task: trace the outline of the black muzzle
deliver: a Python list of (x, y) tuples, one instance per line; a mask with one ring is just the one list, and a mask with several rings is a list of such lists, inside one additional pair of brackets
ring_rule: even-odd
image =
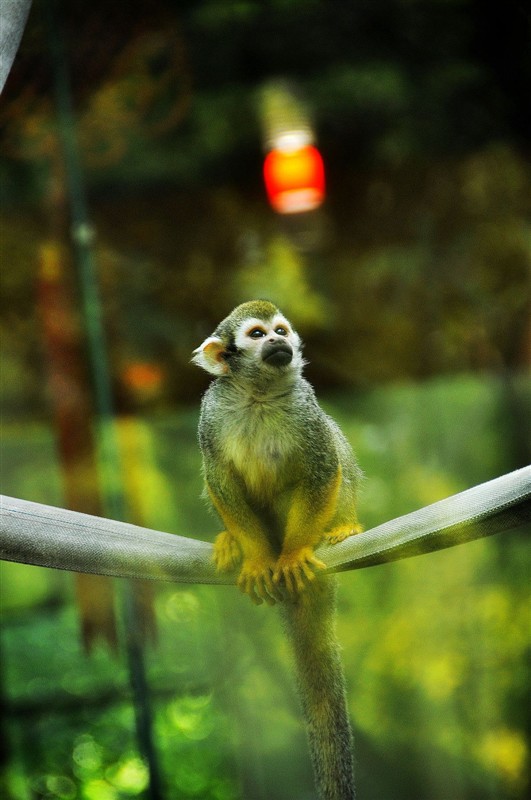
[(293, 355), (293, 350), (289, 343), (281, 340), (277, 340), (272, 342), (265, 342), (262, 348), (262, 360), (269, 365), (278, 367), (287, 365), (292, 361)]

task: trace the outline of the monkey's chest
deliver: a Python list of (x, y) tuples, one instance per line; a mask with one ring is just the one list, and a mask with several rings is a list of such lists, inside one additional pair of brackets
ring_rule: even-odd
[(238, 473), (250, 493), (257, 498), (265, 500), (283, 490), (290, 481), (295, 448), (293, 438), (281, 414), (256, 410), (242, 414), (235, 414), (222, 432), (222, 446), (224, 457)]

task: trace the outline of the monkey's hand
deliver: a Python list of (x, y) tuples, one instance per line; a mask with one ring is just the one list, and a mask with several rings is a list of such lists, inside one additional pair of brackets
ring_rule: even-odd
[(273, 579), (274, 583), (278, 585), (282, 582), (285, 586), (290, 595), (295, 595), (305, 589), (309, 582), (313, 581), (316, 575), (315, 570), (321, 570), (326, 568), (326, 565), (316, 557), (311, 547), (304, 547), (288, 553), (282, 553), (278, 559), (274, 570)]
[(214, 562), (218, 571), (231, 571), (240, 563), (242, 556), (240, 546), (234, 537), (228, 531), (222, 531), (216, 538), (214, 545), (214, 551), (213, 556)]
[(328, 544), (336, 544), (344, 540), (350, 536), (363, 532), (363, 527), (358, 523), (351, 525), (343, 525), (329, 531), (325, 532), (323, 539), (324, 542)]
[(249, 596), (253, 603), (260, 605), (265, 601), (268, 605), (273, 605), (278, 601), (283, 599), (282, 593), (279, 587), (273, 582), (273, 571), (275, 567), (275, 561), (268, 557), (245, 558), (242, 567), (237, 583), (240, 590)]

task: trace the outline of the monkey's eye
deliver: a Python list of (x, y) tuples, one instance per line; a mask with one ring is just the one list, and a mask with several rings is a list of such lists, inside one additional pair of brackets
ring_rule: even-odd
[(275, 333), (278, 335), (282, 336), (286, 336), (289, 334), (288, 333), (287, 329), (283, 326), (279, 326), (275, 329)]
[(265, 332), (263, 329), (256, 327), (258, 328), (253, 328), (248, 334), (250, 338), (256, 339), (263, 338), (261, 337), (265, 336)]

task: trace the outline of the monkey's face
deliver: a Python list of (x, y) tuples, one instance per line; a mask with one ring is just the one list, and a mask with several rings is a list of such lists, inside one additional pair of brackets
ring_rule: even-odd
[(282, 313), (278, 312), (267, 318), (253, 316), (243, 320), (236, 330), (234, 338), (234, 352), (228, 354), (226, 361), (233, 376), (237, 379), (256, 389), (259, 393), (283, 391), (286, 386), (300, 376), (303, 364), (300, 338)]
[[(300, 338), (280, 311), (270, 304), (254, 302), (245, 304), (234, 310), (230, 316), (219, 325), (214, 335), (210, 337), (194, 352), (193, 361), (214, 375), (230, 375), (254, 384), (267, 384), (276, 378), (300, 375), (303, 364)], [(265, 310), (269, 313), (257, 315), (251, 312)]]

